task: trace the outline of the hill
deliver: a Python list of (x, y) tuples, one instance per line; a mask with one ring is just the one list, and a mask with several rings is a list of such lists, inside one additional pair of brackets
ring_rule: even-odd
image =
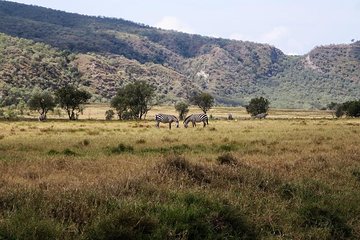
[[(317, 47), (305, 56), (287, 56), (271, 45), (223, 39), (163, 30), (120, 19), (87, 16), (38, 7), (4, 1), (0, 1), (0, 22), (1, 42), (0, 83), (3, 87), (2, 96), (6, 95), (5, 90), (15, 87), (24, 90), (29, 85), (44, 88), (55, 88), (63, 81), (77, 81), (95, 93), (95, 100), (105, 101), (112, 97), (117, 87), (138, 79), (145, 80), (156, 86), (161, 102), (173, 102), (186, 97), (187, 93), (193, 89), (210, 92), (215, 96), (217, 103), (231, 105), (245, 105), (251, 97), (262, 96), (269, 98), (273, 107), (295, 107), (306, 108), (321, 107), (332, 101), (344, 101), (360, 97), (360, 42), (346, 45), (334, 45)], [(69, 76), (79, 76), (78, 80)], [(16, 72), (11, 66), (15, 65)], [(32, 55), (42, 56), (37, 58)]]

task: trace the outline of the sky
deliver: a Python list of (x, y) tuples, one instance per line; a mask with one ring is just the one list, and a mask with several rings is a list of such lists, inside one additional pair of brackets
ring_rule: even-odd
[(16, 2), (46, 7), (76, 13), (97, 16), (116, 17), (156, 27), (203, 35), (208, 36), (263, 43), (267, 43), (281, 49), (284, 53), (292, 55), (305, 54), (316, 46), (332, 44), (351, 43), (352, 40), (360, 40), (360, 0), (253, 0), (103, 0), (99, 1), (81, 0), (11, 0)]

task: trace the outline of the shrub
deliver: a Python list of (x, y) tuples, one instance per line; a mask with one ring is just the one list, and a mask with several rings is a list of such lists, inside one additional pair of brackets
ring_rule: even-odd
[(287, 183), (283, 184), (279, 189), (279, 194), (283, 199), (288, 200), (292, 199), (294, 197), (297, 190), (295, 186), (291, 184)]
[(42, 219), (36, 214), (30, 211), (26, 210), (22, 210), (14, 213), (10, 218), (0, 222), (0, 239), (25, 239), (32, 240), (43, 239), (60, 239), (61, 233), (61, 225), (49, 219)]
[(199, 195), (191, 193), (187, 193), (183, 196), (181, 195), (175, 196), (174, 201), (160, 205), (155, 211), (159, 213), (159, 222), (165, 226), (166, 235), (160, 239), (257, 239), (255, 232), (253, 227), (247, 223), (244, 217), (241, 213), (239, 209), (223, 203), (209, 200)]
[(90, 144), (90, 140), (86, 139), (85, 138), (82, 142), (82, 143), (84, 146), (88, 146)]
[(75, 152), (67, 148), (62, 152), (62, 153), (67, 156), (73, 156), (77, 155)]
[(221, 152), (226, 152), (233, 151), (237, 149), (237, 146), (234, 144), (223, 144), (222, 146), (221, 144), (218, 148), (218, 151)]
[(132, 146), (123, 144), (122, 143), (117, 146), (112, 148), (111, 149), (111, 153), (118, 154), (124, 153), (126, 152), (130, 152), (130, 153), (134, 151), (134, 148)]
[(106, 111), (105, 114), (105, 119), (108, 120), (112, 120), (115, 114), (115, 112), (111, 109), (110, 109)]
[(306, 206), (301, 209), (301, 215), (303, 219), (303, 227), (307, 227), (326, 228), (330, 230), (331, 235), (333, 239), (343, 239), (347, 238), (351, 236), (351, 229), (340, 216), (338, 212), (332, 212), (327, 209), (323, 207), (313, 206)]
[(360, 171), (355, 170), (355, 171), (352, 172), (352, 174), (356, 179), (356, 180), (360, 182)]
[(246, 108), (247, 112), (253, 116), (258, 115), (256, 114), (267, 113), (268, 111), (270, 102), (266, 99), (262, 97), (258, 98), (255, 98), (251, 99), (249, 105), (246, 106)]
[(55, 155), (59, 154), (59, 152), (53, 149), (49, 150), (47, 154), (50, 155)]
[(234, 156), (229, 153), (227, 153), (220, 155), (217, 159), (217, 163), (221, 165), (235, 165), (237, 164), (237, 160)]
[(199, 183), (210, 183), (210, 179), (208, 178), (208, 174), (206, 169), (201, 166), (193, 164), (192, 164), (185, 159), (185, 158), (178, 155), (171, 155), (166, 158), (164, 162), (160, 167), (160, 169), (165, 169), (165, 171), (176, 175), (176, 177), (181, 178), (182, 175), (184, 175), (190, 178), (190, 179)]
[(95, 240), (110, 239), (151, 239), (150, 237), (156, 228), (157, 222), (151, 217), (147, 216), (143, 213), (122, 209), (114, 213), (109, 216), (102, 218), (92, 226), (86, 231), (87, 239)]
[(146, 142), (146, 140), (144, 139), (140, 139), (136, 140), (136, 143), (139, 144), (145, 144)]

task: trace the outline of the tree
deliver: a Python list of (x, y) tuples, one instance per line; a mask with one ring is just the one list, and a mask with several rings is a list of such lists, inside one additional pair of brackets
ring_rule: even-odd
[(115, 97), (111, 101), (111, 106), (116, 109), (119, 119), (142, 119), (151, 108), (152, 101), (155, 95), (155, 89), (150, 85), (143, 81), (136, 81), (136, 82), (129, 84), (124, 87), (119, 89)]
[(341, 105), (341, 110), (344, 112), (342, 113), (348, 115), (346, 116), (355, 117), (360, 117), (360, 100), (356, 100), (358, 101), (348, 101), (342, 104)]
[(189, 111), (189, 105), (187, 103), (183, 102), (180, 102), (175, 105), (175, 109), (179, 114), (179, 118), (180, 120), (184, 120), (184, 119)]
[(91, 97), (91, 94), (85, 90), (78, 89), (71, 85), (69, 85), (59, 89), (56, 93), (57, 101), (59, 103), (60, 107), (64, 109), (67, 113), (70, 120), (77, 120), (78, 116), (83, 110), (83, 104), (86, 104)]
[(262, 97), (258, 98), (255, 98), (251, 99), (249, 105), (246, 106), (246, 108), (247, 112), (253, 116), (255, 116), (262, 113), (267, 113), (269, 108), (269, 104), (270, 104), (268, 100)]
[(45, 119), (48, 112), (50, 110), (52, 111), (56, 105), (53, 95), (48, 91), (43, 91), (35, 90), (32, 94), (27, 104), (28, 104), (30, 110), (35, 110)]
[(360, 100), (356, 100), (358, 101), (352, 101), (349, 103), (346, 113), (347, 111), (347, 116), (356, 117), (360, 117)]
[(190, 98), (190, 102), (196, 105), (206, 114), (208, 110), (212, 108), (214, 104), (214, 100), (213, 96), (208, 93), (203, 92), (201, 93), (196, 93)]
[(108, 120), (112, 120), (115, 114), (113, 110), (111, 109), (110, 109), (106, 111), (105, 114), (105, 119)]

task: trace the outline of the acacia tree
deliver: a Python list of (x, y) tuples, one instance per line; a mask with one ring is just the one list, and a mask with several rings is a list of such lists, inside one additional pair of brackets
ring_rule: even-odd
[(57, 101), (59, 103), (60, 107), (64, 109), (67, 113), (69, 118), (69, 120), (77, 120), (79, 113), (83, 111), (84, 107), (82, 105), (88, 103), (88, 101), (91, 97), (91, 94), (85, 90), (78, 89), (71, 85), (69, 85), (59, 89), (56, 93)]
[(42, 92), (38, 90), (37, 90), (32, 93), (32, 94), (27, 104), (28, 104), (30, 110), (34, 110), (38, 111), (42, 119), (46, 119), (46, 115), (49, 110), (53, 110), (56, 105), (53, 95), (48, 91), (44, 91)]
[(111, 106), (116, 109), (119, 119), (141, 119), (146, 116), (146, 114), (151, 108), (152, 101), (155, 95), (155, 89), (150, 85), (143, 81), (138, 81), (129, 84), (124, 87), (119, 89), (116, 95), (111, 102)]
[(182, 120), (184, 119), (186, 115), (189, 111), (189, 105), (186, 103), (184, 102), (180, 102), (175, 105), (175, 109), (179, 114), (179, 119)]
[(338, 118), (344, 115), (345, 114), (350, 117), (360, 117), (360, 100), (356, 100), (358, 101), (348, 101), (341, 104), (337, 104), (336, 110), (335, 113)]
[(208, 110), (209, 110), (213, 107), (214, 103), (214, 99), (213, 96), (208, 93), (203, 92), (201, 93), (196, 93), (190, 98), (190, 102), (196, 105), (206, 114)]
[(249, 105), (246, 106), (246, 108), (247, 112), (253, 116), (256, 116), (257, 114), (266, 113), (268, 112), (270, 102), (266, 99), (262, 97), (258, 98), (255, 98), (251, 99)]

